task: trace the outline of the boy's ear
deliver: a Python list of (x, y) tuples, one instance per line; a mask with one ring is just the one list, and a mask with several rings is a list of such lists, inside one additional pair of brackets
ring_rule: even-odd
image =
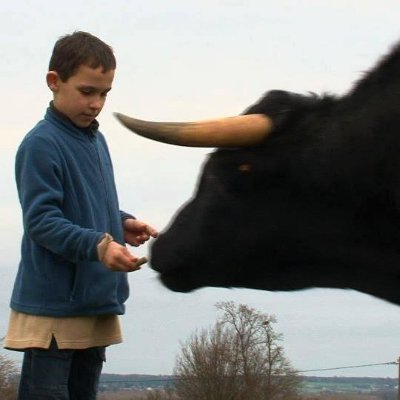
[(59, 81), (59, 76), (57, 72), (55, 71), (48, 71), (47, 75), (46, 76), (46, 81), (49, 88), (52, 92), (57, 92), (59, 87), (58, 83)]

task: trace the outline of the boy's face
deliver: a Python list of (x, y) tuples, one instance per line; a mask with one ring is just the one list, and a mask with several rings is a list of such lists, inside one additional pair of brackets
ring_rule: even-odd
[(61, 80), (56, 71), (49, 71), (47, 75), (47, 82), (54, 95), (54, 105), (56, 109), (64, 114), (76, 125), (83, 128), (88, 127), (101, 111), (104, 105), (107, 94), (111, 89), (115, 70), (111, 70), (104, 73), (101, 66), (95, 69), (85, 65), (81, 65), (75, 74), (65, 82)]

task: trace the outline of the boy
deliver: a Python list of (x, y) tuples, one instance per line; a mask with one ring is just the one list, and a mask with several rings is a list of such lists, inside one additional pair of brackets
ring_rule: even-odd
[(10, 322), (5, 344), (6, 348), (24, 351), (24, 355), (18, 400), (55, 399), (69, 400), (76, 399), (95, 400), (106, 347), (122, 341), (118, 316), (126, 311), (124, 304), (129, 294), (127, 273), (139, 269), (141, 261), (127, 250), (125, 243), (137, 246), (158, 234), (153, 228), (119, 209), (110, 156), (103, 135), (99, 132), (96, 118), (101, 111), (112, 85), (116, 64), (112, 49), (98, 38), (86, 32), (76, 32), (58, 39), (53, 50), (46, 79), (54, 97), (44, 117), (23, 139), (16, 156), (16, 182), (23, 215), (24, 232), (21, 250), (21, 260), (12, 295)]

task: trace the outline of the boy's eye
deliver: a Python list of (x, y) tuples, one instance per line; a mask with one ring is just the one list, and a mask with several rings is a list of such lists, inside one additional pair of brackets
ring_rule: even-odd
[[(89, 88), (81, 88), (80, 90), (81, 94), (86, 95), (84, 96), (94, 95), (97, 91), (93, 89)], [(102, 92), (101, 91), (100, 96), (104, 98), (107, 97), (108, 91), (109, 90)]]
[(90, 89), (83, 88), (85, 89), (80, 89), (80, 92), (84, 95), (89, 95), (93, 93), (94, 92)]

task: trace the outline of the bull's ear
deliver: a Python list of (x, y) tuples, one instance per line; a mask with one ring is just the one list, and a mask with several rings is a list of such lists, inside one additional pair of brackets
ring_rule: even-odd
[(195, 122), (157, 122), (145, 121), (129, 117), (119, 113), (114, 113), (115, 117), (126, 127), (132, 131), (144, 137), (168, 144), (193, 147), (245, 147), (254, 146), (260, 143), (272, 130), (272, 120), (265, 115), (261, 114), (242, 115), (218, 119)]
[(300, 109), (304, 110), (308, 109), (312, 109), (315, 105), (319, 103), (320, 97), (314, 93), (310, 92), (306, 95), (298, 93), (281, 90), (271, 90), (261, 97), (257, 102), (246, 109), (243, 114), (255, 114), (259, 113), (267, 115), (273, 119), (277, 116), (293, 110)]
[(320, 104), (320, 97), (313, 93), (305, 95), (293, 92), (278, 90), (272, 90), (268, 92), (254, 104), (245, 110), (243, 114), (263, 114), (268, 116), (273, 121), (274, 129), (280, 129), (295, 113), (300, 112), (302, 113), (310, 111), (316, 107), (316, 105)]

